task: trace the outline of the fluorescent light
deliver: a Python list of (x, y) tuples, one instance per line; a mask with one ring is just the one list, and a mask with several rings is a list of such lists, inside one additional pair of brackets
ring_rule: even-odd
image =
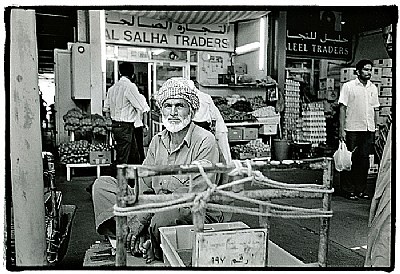
[(260, 46), (259, 55), (259, 70), (264, 70), (265, 56), (265, 40), (266, 36), (265, 32), (266, 22), (266, 17), (264, 16), (260, 18), (260, 24), (259, 28), (260, 32), (259, 35), (260, 43), (259, 48)]
[(153, 55), (159, 55), (164, 52), (166, 51), (163, 49), (157, 49), (152, 51), (153, 53)]
[(260, 42), (254, 42), (252, 43), (246, 44), (242, 46), (240, 46), (236, 48), (236, 54), (239, 55), (245, 54), (259, 49), (260, 47)]

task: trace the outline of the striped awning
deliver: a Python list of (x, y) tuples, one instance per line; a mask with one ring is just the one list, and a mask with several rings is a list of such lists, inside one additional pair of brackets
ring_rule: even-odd
[(206, 11), (161, 11), (159, 10), (155, 11), (151, 11), (115, 10), (109, 10), (112, 12), (117, 12), (129, 14), (134, 16), (152, 18), (150, 19), (165, 20), (171, 22), (177, 23), (198, 24), (222, 24), (231, 23), (239, 21), (246, 21), (260, 18), (270, 13), (266, 10), (250, 11)]

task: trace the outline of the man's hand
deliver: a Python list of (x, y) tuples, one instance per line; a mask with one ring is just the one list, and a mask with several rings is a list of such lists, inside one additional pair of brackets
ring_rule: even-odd
[(133, 215), (135, 216), (128, 216), (127, 221), (128, 232), (126, 242), (126, 247), (130, 252), (134, 251), (134, 250), (136, 239), (140, 232), (143, 230), (144, 226), (138, 219), (137, 215)]
[(133, 256), (141, 256), (143, 253), (143, 244), (147, 238), (147, 231), (146, 229), (150, 223), (152, 214), (143, 214), (138, 217), (138, 215), (128, 216), (127, 221), (128, 232), (126, 242), (126, 248), (130, 251)]

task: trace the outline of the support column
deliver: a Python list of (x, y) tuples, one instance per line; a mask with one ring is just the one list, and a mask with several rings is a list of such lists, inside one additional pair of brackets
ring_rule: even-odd
[(286, 21), (287, 15), (286, 11), (280, 11), (277, 19), (276, 40), (276, 60), (275, 64), (276, 64), (277, 77), (278, 87), (281, 93), (283, 94), (285, 81), (286, 77), (286, 73), (285, 69), (286, 63)]
[(40, 114), (39, 108), (40, 104), (38, 82), (38, 60), (36, 34), (36, 26), (35, 11), (31, 10), (15, 9), (11, 11), (10, 52), (10, 144), (11, 166), (12, 201), (14, 217), (16, 266), (41, 266), (46, 265), (45, 215), (44, 206), (44, 192), (43, 175)]
[(100, 10), (89, 10), (89, 37), (91, 52), (91, 74), (90, 78), (91, 82), (91, 106), (90, 106), (92, 114), (102, 114), (102, 107), (103, 95), (105, 92), (105, 81), (102, 80), (105, 79), (105, 39), (104, 28), (105, 22), (104, 11)]

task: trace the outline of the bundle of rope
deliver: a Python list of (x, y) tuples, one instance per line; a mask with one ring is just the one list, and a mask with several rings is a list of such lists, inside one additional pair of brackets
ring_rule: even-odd
[[(314, 184), (290, 184), (272, 180), (264, 176), (260, 170), (253, 170), (250, 159), (245, 161), (246, 166), (243, 166), (241, 161), (237, 160), (233, 160), (235, 168), (228, 173), (229, 176), (247, 176), (222, 185), (217, 185), (211, 182), (201, 163), (196, 163), (199, 172), (202, 176), (208, 186), (206, 190), (202, 192), (192, 193), (176, 193), (168, 195), (152, 195), (155, 196), (161, 196), (158, 202), (149, 203), (123, 207), (114, 206), (114, 216), (128, 216), (134, 214), (148, 212), (162, 212), (173, 209), (187, 207), (191, 207), (192, 212), (198, 212), (207, 209), (219, 210), (224, 212), (243, 213), (251, 215), (269, 217), (292, 218), (309, 218), (332, 217), (333, 213), (331, 210), (324, 210), (320, 208), (307, 208), (292, 206), (278, 204), (249, 197), (247, 197), (241, 193), (235, 193), (231, 191), (226, 191), (234, 186), (243, 184), (249, 182), (266, 187), (265, 189), (260, 189), (259, 192), (265, 192), (269, 189), (275, 189), (283, 191), (289, 191), (310, 192), (318, 194), (331, 194), (334, 190), (333, 188), (329, 189), (322, 185)], [(244, 207), (220, 204), (213, 201), (214, 196), (219, 196), (226, 197), (254, 205), (263, 206), (269, 209), (265, 212), (260, 212), (258, 208), (252, 207)], [(127, 201), (135, 201), (134, 197), (125, 197)]]

